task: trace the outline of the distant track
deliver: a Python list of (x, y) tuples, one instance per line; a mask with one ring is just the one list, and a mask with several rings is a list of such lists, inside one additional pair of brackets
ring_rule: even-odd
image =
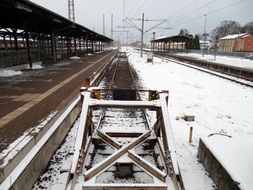
[(159, 58), (165, 59), (174, 63), (178, 64), (194, 69), (207, 73), (212, 75), (217, 76), (221, 78), (229, 80), (245, 86), (253, 88), (253, 82), (243, 79), (233, 76), (225, 74), (205, 68), (202, 68), (198, 66), (194, 66), (191, 64), (186, 63), (184, 62), (178, 61), (174, 59), (163, 56), (158, 55), (154, 55)]

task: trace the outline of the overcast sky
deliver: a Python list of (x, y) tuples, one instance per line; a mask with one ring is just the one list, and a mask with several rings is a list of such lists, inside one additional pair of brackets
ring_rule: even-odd
[[(157, 29), (147, 32), (145, 36), (146, 41), (150, 40), (152, 36), (152, 32), (156, 32), (156, 36), (165, 35), (177, 35), (182, 27), (189, 30), (191, 34), (203, 33), (204, 29), (205, 18), (204, 15), (207, 14), (207, 23), (206, 28), (208, 33), (209, 33), (224, 20), (233, 20), (239, 22), (242, 26), (253, 20), (253, 0), (74, 0), (75, 4), (75, 14), (76, 22), (97, 32), (103, 35), (103, 13), (105, 16), (105, 28), (106, 30), (105, 35), (111, 38), (111, 14), (114, 14), (114, 31), (122, 31), (123, 29), (116, 26), (124, 26), (122, 20), (123, 16), (129, 17), (137, 26), (141, 27), (141, 22), (132, 18), (141, 18), (143, 12), (145, 15), (145, 19), (167, 19), (169, 22), (166, 22)], [(68, 17), (68, 0), (32, 0), (32, 1), (65, 17)], [(124, 30), (129, 31), (129, 42), (140, 38), (140, 32), (132, 28), (128, 28)], [(147, 30), (154, 26), (162, 21), (146, 21), (144, 30)], [(114, 40), (122, 40), (124, 37), (123, 33), (115, 32), (113, 36)]]

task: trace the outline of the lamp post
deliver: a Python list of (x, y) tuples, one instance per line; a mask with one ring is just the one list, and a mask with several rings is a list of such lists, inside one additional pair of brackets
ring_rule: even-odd
[(205, 49), (206, 42), (206, 38), (208, 34), (206, 32), (206, 26), (207, 16), (205, 13), (204, 17), (205, 17), (204, 27), (204, 31), (203, 35), (204, 37), (204, 41), (203, 48), (202, 57), (204, 57)]
[(154, 43), (155, 38), (155, 34), (157, 33), (153, 32), (153, 36), (152, 49), (153, 54), (154, 52), (154, 45), (155, 41)]
[(216, 36), (215, 39), (215, 50), (214, 61), (216, 61), (217, 49), (217, 44), (219, 37), (220, 36)]

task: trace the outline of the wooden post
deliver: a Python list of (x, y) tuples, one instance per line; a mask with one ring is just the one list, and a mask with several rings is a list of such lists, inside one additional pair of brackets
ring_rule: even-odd
[(84, 84), (83, 85), (80, 90), (81, 92), (86, 91), (87, 91), (90, 86), (90, 78), (85, 78)]
[(192, 141), (192, 139), (193, 127), (190, 127), (189, 139), (189, 143), (193, 142)]

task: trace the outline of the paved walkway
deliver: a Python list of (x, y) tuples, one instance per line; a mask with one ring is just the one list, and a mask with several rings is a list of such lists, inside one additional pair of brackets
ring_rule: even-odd
[(37, 125), (51, 113), (62, 109), (67, 103), (70, 100), (77, 94), (85, 78), (93, 76), (96, 71), (108, 60), (112, 57), (113, 53), (112, 51), (95, 54), (92, 56), (88, 56), (75, 60), (69, 60), (53, 65), (51, 65), (39, 70), (27, 70), (21, 75), (5, 78), (0, 78), (0, 152), (5, 149), (8, 145), (23, 134), (28, 129)]

